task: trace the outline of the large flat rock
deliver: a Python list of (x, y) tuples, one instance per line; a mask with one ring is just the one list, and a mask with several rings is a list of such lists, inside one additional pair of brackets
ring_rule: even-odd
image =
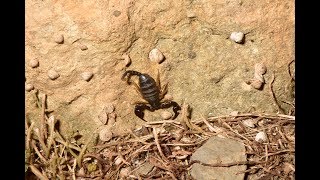
[[(211, 164), (219, 163), (220, 162), (224, 164), (229, 163), (240, 161), (246, 161), (245, 149), (244, 145), (237, 141), (231, 139), (216, 137), (212, 137), (192, 155), (191, 160), (198, 160), (204, 163)], [(204, 166), (196, 163), (192, 167), (191, 172), (191, 176), (197, 180), (211, 180), (215, 179), (224, 180), (244, 180), (244, 173), (236, 174), (238, 172), (246, 170), (246, 166), (245, 165), (226, 167), (214, 167)]]

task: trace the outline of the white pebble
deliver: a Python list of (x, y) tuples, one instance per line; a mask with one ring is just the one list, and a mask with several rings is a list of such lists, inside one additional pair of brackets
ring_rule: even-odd
[(156, 62), (160, 64), (164, 59), (164, 56), (161, 51), (155, 48), (156, 49), (152, 49), (149, 54), (149, 59), (154, 62)]
[(81, 75), (82, 79), (86, 81), (88, 81), (93, 77), (93, 73), (91, 72), (83, 72)]
[(260, 142), (266, 142), (267, 140), (267, 134), (264, 132), (261, 132), (257, 133), (257, 134), (255, 138), (255, 141)]
[(26, 84), (25, 86), (25, 90), (29, 92), (30, 91), (34, 89), (34, 86), (31, 84)]
[(59, 77), (61, 76), (54, 70), (52, 69), (48, 71), (48, 77), (52, 80), (54, 80), (58, 78)]
[(255, 122), (256, 124), (255, 120), (251, 119), (246, 119), (248, 120), (244, 120), (243, 123), (246, 127), (254, 128), (255, 126)]
[(165, 111), (161, 112), (161, 117), (165, 120), (167, 120), (171, 118), (172, 117), (172, 113), (171, 113), (168, 111)]
[(242, 43), (244, 39), (244, 33), (240, 32), (232, 32), (230, 36), (230, 39), (237, 43)]
[(39, 65), (39, 61), (36, 59), (32, 59), (31, 61), (30, 59), (29, 66), (33, 68), (40, 66)]
[(61, 33), (60, 35), (57, 35), (54, 40), (56, 43), (61, 44), (64, 42), (64, 37)]
[(99, 133), (99, 136), (100, 140), (105, 141), (109, 141), (112, 137), (113, 135), (110, 128), (106, 128), (102, 129)]

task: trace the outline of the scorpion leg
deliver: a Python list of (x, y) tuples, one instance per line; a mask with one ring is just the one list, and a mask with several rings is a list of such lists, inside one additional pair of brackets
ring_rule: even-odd
[(173, 110), (175, 114), (173, 118), (171, 119), (175, 119), (178, 115), (179, 113), (177, 112), (181, 110), (181, 107), (178, 105), (179, 104), (173, 101), (166, 101), (162, 103), (161, 104), (161, 108), (166, 108), (173, 107)]
[(163, 99), (165, 95), (166, 94), (168, 89), (167, 90), (168, 84), (167, 82), (164, 86), (161, 87), (160, 76), (159, 69), (157, 72), (157, 76), (156, 83), (159, 89), (161, 88), (160, 94), (159, 98), (160, 96), (160, 99)]
[(168, 83), (167, 83), (162, 87), (161, 92), (159, 97), (161, 98), (159, 99), (163, 99), (166, 94), (168, 90)]
[(158, 68), (157, 73), (156, 83), (159, 88), (161, 87), (160, 76), (159, 70)]
[(149, 106), (146, 104), (142, 103), (138, 103), (137, 105), (136, 103), (135, 110), (135, 115), (137, 116), (144, 121), (146, 121), (144, 118), (144, 110), (146, 110), (146, 109), (150, 111), (153, 111), (153, 109)]

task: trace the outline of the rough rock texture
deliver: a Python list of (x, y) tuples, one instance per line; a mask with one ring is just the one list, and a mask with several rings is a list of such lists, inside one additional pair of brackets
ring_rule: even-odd
[[(103, 126), (98, 117), (107, 102), (114, 104), (117, 117), (112, 129), (115, 135), (123, 133), (143, 122), (133, 114), (133, 102), (141, 100), (134, 89), (119, 79), (126, 68), (148, 73), (154, 77), (159, 68), (162, 83), (169, 82), (169, 94), (180, 104), (184, 101), (193, 108), (193, 118), (197, 118), (201, 115), (217, 115), (229, 113), (233, 111), (251, 111), (278, 112), (270, 95), (268, 85), (274, 72), (276, 77), (273, 88), (281, 106), (286, 110), (291, 106), (281, 101), (291, 102), (293, 98), (294, 85), (290, 80), (287, 64), (294, 58), (294, 1), (270, 0), (220, 0), (216, 1), (204, 0), (160, 0), (154, 1), (140, 0), (117, 1), (119, 0), (101, 1), (97, 0), (87, 1), (64, 0), (60, 1), (52, 0), (46, 1), (26, 0), (25, 48), (26, 58), (26, 83), (33, 85), (36, 89), (26, 93), (26, 118), (32, 121), (39, 121), (41, 108), (37, 107), (38, 94), (47, 93), (48, 110), (60, 120), (62, 133), (68, 135), (77, 130), (85, 137)], [(261, 91), (252, 88), (244, 82), (254, 77), (254, 63), (264, 62), (268, 70), (264, 76), (267, 84)], [(150, 62), (148, 55), (152, 48), (158, 48), (164, 55), (166, 59), (160, 64)], [(228, 38), (233, 31), (246, 33), (244, 44), (237, 44)], [(147, 111), (144, 118), (149, 121), (161, 119), (160, 110), (151, 113)], [(48, 78), (47, 74), (50, 69), (53, 69), (61, 76), (53, 81)], [(89, 81), (82, 81), (81, 73), (90, 71), (95, 75)], [(33, 68), (27, 64), (32, 59), (39, 60), (39, 67)], [(128, 54), (132, 62), (128, 68), (122, 54)], [(54, 39), (62, 34), (64, 38), (63, 43), (57, 44)], [(81, 46), (87, 46), (85, 52)]]
[[(209, 139), (206, 143), (193, 153), (191, 160), (198, 160), (203, 163), (213, 164), (218, 163), (231, 163), (241, 161), (246, 161), (245, 149), (244, 145), (232, 139), (222, 138), (214, 136)], [(224, 180), (244, 180), (244, 174), (235, 174), (238, 172), (246, 170), (246, 166), (244, 165), (239, 166), (223, 167), (210, 167), (197, 164), (192, 165), (191, 174), (192, 177), (198, 180), (206, 179), (207, 180), (219, 179)]]

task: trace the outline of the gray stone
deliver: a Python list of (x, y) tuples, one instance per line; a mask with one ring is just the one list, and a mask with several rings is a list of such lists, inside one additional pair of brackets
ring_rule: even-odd
[(136, 175), (146, 175), (152, 170), (154, 166), (148, 162), (146, 162), (142, 164), (135, 172)]
[[(217, 137), (212, 137), (192, 155), (191, 160), (198, 160), (203, 163), (212, 164), (221, 162), (222, 164), (235, 162), (242, 161), (246, 161), (245, 149), (244, 145), (237, 141), (230, 139)], [(192, 167), (191, 172), (191, 176), (197, 180), (211, 180), (215, 179), (224, 180), (244, 180), (244, 173), (236, 174), (238, 172), (246, 170), (246, 165), (235, 166), (227, 167), (212, 167), (200, 165), (199, 163), (195, 163)]]

